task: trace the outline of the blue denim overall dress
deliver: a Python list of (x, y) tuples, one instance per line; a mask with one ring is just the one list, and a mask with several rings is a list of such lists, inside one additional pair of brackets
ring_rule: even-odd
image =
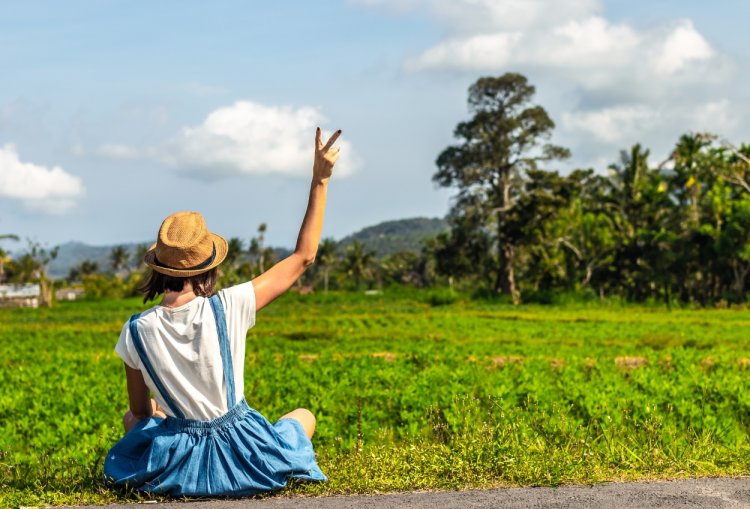
[(216, 323), (229, 409), (226, 414), (208, 421), (187, 419), (172, 398), (168, 389), (161, 382), (146, 354), (137, 326), (138, 314), (130, 318), (129, 327), (135, 347), (144, 366), (166, 404), (176, 414), (165, 419), (153, 417), (139, 421), (107, 454), (104, 465), (104, 474), (107, 481), (139, 490), (176, 496), (241, 496), (282, 488), (290, 477), (324, 482), (326, 478), (316, 463), (312, 445), (300, 423), (294, 419), (284, 419), (272, 424), (256, 410), (248, 406), (244, 398), (236, 404), (231, 354), (223, 305), (217, 295), (209, 298)]

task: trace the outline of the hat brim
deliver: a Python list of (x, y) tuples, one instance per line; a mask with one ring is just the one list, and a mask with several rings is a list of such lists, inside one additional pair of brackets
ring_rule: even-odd
[(144, 263), (156, 272), (166, 275), (176, 277), (192, 277), (207, 272), (222, 263), (226, 257), (228, 250), (228, 242), (222, 237), (213, 233), (208, 233), (214, 243), (216, 250), (216, 255), (214, 261), (208, 266), (198, 269), (187, 270), (164, 267), (156, 263), (156, 243), (151, 246), (144, 256)]

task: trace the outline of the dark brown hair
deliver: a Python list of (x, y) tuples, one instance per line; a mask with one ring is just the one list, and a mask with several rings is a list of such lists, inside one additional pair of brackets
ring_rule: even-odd
[(144, 303), (155, 299), (158, 295), (163, 293), (167, 290), (174, 291), (182, 291), (187, 280), (191, 283), (194, 293), (199, 296), (209, 297), (214, 293), (216, 283), (218, 268), (214, 268), (206, 272), (190, 277), (178, 277), (168, 276), (150, 269), (147, 279), (138, 289), (144, 294)]

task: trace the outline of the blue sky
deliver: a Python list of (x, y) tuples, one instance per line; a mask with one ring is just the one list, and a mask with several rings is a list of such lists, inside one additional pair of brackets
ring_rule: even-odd
[(518, 70), (537, 86), (537, 99), (558, 123), (553, 140), (572, 149), (573, 158), (557, 168), (592, 167), (603, 172), (620, 150), (640, 141), (652, 149), (654, 164), (665, 158), (682, 132), (710, 130), (735, 143), (746, 141), (748, 108), (745, 64), (750, 48), (744, 26), (750, 7), (741, 1), (507, 0), (364, 0), (309, 2), (197, 1), (124, 2), (92, 1), (0, 2), (0, 233), (14, 233), (51, 245), (71, 240), (105, 244), (153, 239), (163, 217), (176, 210), (203, 211), (210, 228), (226, 236), (251, 237), (261, 221), (268, 224), (267, 240), (275, 245), (293, 246), (306, 201), (314, 127), (343, 128), (342, 157), (331, 185), (324, 235), (339, 238), (362, 227), (385, 220), (418, 216), (442, 216), (448, 209), (452, 190), (436, 189), (431, 181), (437, 154), (450, 143), (455, 123), (467, 118), (466, 89), (477, 77)]

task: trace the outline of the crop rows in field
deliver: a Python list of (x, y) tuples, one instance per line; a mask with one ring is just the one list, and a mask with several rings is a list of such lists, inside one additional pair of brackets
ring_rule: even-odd
[[(245, 394), (250, 404), (272, 419), (299, 405), (310, 408), (319, 417), (315, 443), (321, 466), (331, 479), (326, 485), (295, 485), (292, 490), (315, 493), (512, 484), (549, 484), (631, 477), (747, 473), (750, 465), (747, 331), (750, 317), (747, 311), (666, 311), (633, 307), (563, 308), (497, 306), (491, 303), (463, 301), (432, 307), (419, 293), (370, 297), (348, 294), (285, 298), (262, 311), (249, 335), (245, 365)], [(123, 321), (140, 307), (136, 301), (70, 304), (51, 310), (0, 310), (0, 382), (5, 389), (0, 396), (0, 501), (3, 505), (106, 500), (122, 497), (99, 484), (103, 454), (120, 435), (120, 419), (127, 406), (122, 364), (112, 350)]]

